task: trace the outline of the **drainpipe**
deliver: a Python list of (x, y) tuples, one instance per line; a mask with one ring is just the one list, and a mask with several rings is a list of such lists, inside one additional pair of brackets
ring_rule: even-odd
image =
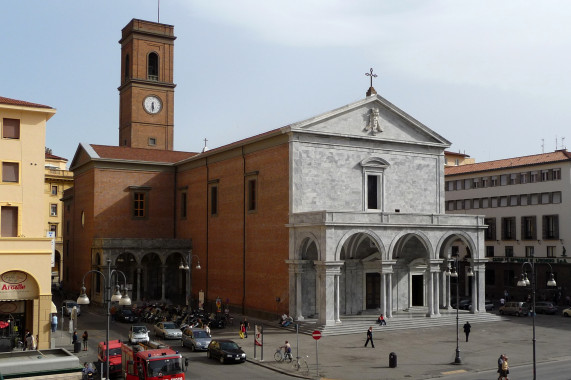
[(246, 172), (245, 159), (244, 150), (244, 146), (242, 146), (243, 175), (243, 284), (242, 307), (242, 314), (245, 315), (245, 308), (246, 286), (246, 176), (245, 178)]
[(205, 207), (206, 213), (205, 212), (206, 220), (206, 242), (205, 246), (206, 260), (206, 288), (204, 298), (205, 296), (205, 303), (207, 302), (208, 298), (209, 273), (209, 217), (208, 213), (209, 199), (209, 174), (208, 157), (205, 158), (206, 172), (206, 182), (205, 180), (206, 188), (206, 209)]

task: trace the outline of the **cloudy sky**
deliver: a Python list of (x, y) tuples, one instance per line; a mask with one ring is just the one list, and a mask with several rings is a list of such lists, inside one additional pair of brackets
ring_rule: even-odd
[(46, 104), (59, 110), (48, 123), (46, 144), (57, 155), (72, 159), (79, 142), (118, 145), (120, 45), (121, 29), (134, 17), (175, 26), (175, 150), (200, 151), (206, 137), (211, 148), (295, 122), (364, 98), (370, 80), (364, 75), (372, 67), (378, 75), (373, 84), (379, 94), (452, 142), (450, 150), (465, 152), (479, 162), (551, 151), (571, 143), (571, 21), (571, 1), (420, 0), (161, 0), (159, 17), (156, 0), (112, 0), (90, 1), (63, 0), (31, 0), (3, 2), (0, 30), (2, 45), (0, 96)]

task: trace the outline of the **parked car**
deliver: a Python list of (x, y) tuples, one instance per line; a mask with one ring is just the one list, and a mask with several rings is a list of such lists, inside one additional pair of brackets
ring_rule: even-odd
[[(492, 301), (488, 300), (485, 300), (485, 309), (486, 311), (490, 311), (494, 309), (494, 305)], [(466, 309), (467, 310), (471, 310), (472, 304), (471, 306), (471, 301), (470, 303)]]
[(562, 313), (563, 317), (571, 317), (571, 308), (568, 308), (564, 309)]
[(225, 339), (213, 339), (208, 346), (207, 351), (207, 357), (211, 359), (216, 359), (220, 361), (220, 363), (236, 363), (234, 362), (242, 363), (246, 361), (246, 354), (241, 348), (238, 344), (231, 340)]
[(177, 325), (173, 322), (157, 322), (153, 327), (154, 332), (155, 336), (160, 337), (164, 339), (181, 339), (182, 333)]
[(117, 310), (115, 315), (115, 319), (118, 321), (131, 323), (138, 322), (138, 317), (134, 314), (132, 310), (127, 308)]
[(508, 302), (504, 304), (506, 305), (500, 307), (499, 310), (500, 314), (505, 315), (503, 314), (521, 316), (526, 316), (528, 315), (530, 310), (528, 304), (524, 302)]
[[(459, 303), (459, 309), (464, 310), (468, 310), (471, 303), (471, 298), (460, 298)], [(451, 301), (451, 305), (455, 310), (456, 308), (456, 299), (454, 296)]]
[(206, 350), (212, 339), (210, 335), (203, 329), (199, 328), (186, 328), (182, 334), (182, 345), (185, 347), (190, 347), (191, 351)]
[(77, 309), (77, 316), (80, 316), (81, 312), (80, 304), (79, 306), (75, 301), (71, 300), (65, 300), (62, 305), (63, 305), (64, 314), (67, 316), (70, 316), (72, 312), (74, 305)]
[(551, 314), (556, 314), (558, 310), (557, 306), (552, 303), (554, 302), (544, 301), (540, 301), (535, 303), (535, 309), (536, 313)]
[(137, 343), (141, 342), (145, 343), (149, 342), (149, 332), (146, 326), (142, 325), (131, 325), (128, 335), (129, 343), (134, 344), (132, 343)]

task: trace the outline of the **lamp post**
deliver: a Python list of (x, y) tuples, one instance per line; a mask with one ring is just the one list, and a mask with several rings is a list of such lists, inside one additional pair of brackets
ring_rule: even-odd
[(192, 254), (192, 250), (189, 250), (187, 254), (187, 260), (182, 259), (178, 269), (187, 271), (187, 285), (188, 283), (187, 289), (186, 300), (187, 304), (192, 308), (191, 298), (192, 294), (192, 287), (191, 276), (192, 266), (191, 268), (193, 258), (196, 258), (197, 262), (196, 269), (201, 270), (200, 259), (196, 254)]
[[(131, 301), (127, 293), (126, 284), (127, 283), (125, 274), (121, 271), (117, 270), (111, 270), (111, 261), (108, 257), (106, 261), (108, 271), (107, 276), (98, 270), (90, 270), (84, 274), (82, 281), (81, 293), (77, 299), (77, 303), (81, 305), (86, 305), (90, 303), (90, 301), (86, 293), (85, 282), (85, 277), (90, 273), (96, 273), (102, 276), (106, 285), (104, 296), (107, 308), (107, 317), (106, 340), (106, 376), (109, 377), (109, 343), (110, 321), (110, 307), (111, 301), (118, 301), (121, 306), (131, 305)], [(125, 282), (125, 290), (122, 295), (117, 285), (115, 294), (111, 296), (111, 282), (113, 273), (118, 273), (122, 274)]]
[[(449, 276), (456, 279), (456, 346), (455, 359), (453, 364), (463, 364), (460, 356), (459, 341), (459, 288), (458, 267), (459, 263), (458, 262), (458, 255), (456, 255), (453, 260), (454, 266), (450, 272), (449, 271)], [(467, 275), (470, 277), (474, 275), (470, 266)]]
[[(532, 322), (533, 328), (532, 328), (533, 364), (533, 379), (536, 380), (536, 344), (535, 321), (535, 303), (536, 283), (535, 262), (534, 257), (532, 252), (532, 254), (529, 261), (523, 262), (522, 266), (522, 270), (521, 279), (517, 282), (517, 286), (523, 287), (531, 285), (532, 295)], [(547, 286), (556, 286), (556, 282), (554, 278), (552, 267), (549, 263), (547, 263), (550, 269), (550, 277), (547, 283)], [(531, 269), (531, 284), (524, 269), (527, 264)]]

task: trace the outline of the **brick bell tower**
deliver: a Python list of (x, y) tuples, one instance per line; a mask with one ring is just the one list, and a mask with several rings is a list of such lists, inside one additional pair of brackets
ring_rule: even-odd
[(121, 84), (119, 88), (120, 98), (119, 145), (128, 147), (165, 150), (173, 150), (174, 106), (173, 61), (175, 39), (174, 26), (134, 19), (122, 29), (121, 48)]

